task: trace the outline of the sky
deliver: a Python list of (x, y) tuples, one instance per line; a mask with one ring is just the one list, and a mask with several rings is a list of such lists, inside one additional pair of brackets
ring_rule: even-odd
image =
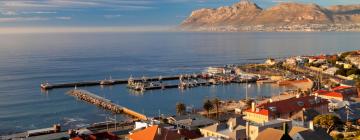
[[(240, 1), (238, 0), (0, 0), (0, 28), (6, 28), (10, 29), (19, 28), (43, 28), (56, 27), (63, 28), (67, 27), (71, 28), (78, 27), (99, 27), (103, 28), (110, 27), (141, 27), (145, 26), (154, 27), (169, 27), (178, 25), (194, 10), (201, 8), (213, 8), (221, 6), (228, 6)], [(252, 0), (261, 7), (266, 8), (281, 2), (285, 2), (290, 1), (295, 2), (310, 3), (310, 2), (325, 6), (340, 4), (344, 5), (349, 4), (360, 4), (360, 0)]]

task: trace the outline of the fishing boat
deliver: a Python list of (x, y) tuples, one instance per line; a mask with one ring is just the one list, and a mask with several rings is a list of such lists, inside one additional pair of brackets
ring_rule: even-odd
[(111, 75), (108, 81), (106, 78), (105, 80), (101, 80), (100, 83), (100, 85), (112, 85), (116, 83), (114, 82), (116, 81), (112, 80)]

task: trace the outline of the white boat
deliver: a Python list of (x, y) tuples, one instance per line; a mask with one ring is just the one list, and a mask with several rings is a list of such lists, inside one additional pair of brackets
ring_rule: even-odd
[(116, 81), (112, 80), (111, 75), (109, 80), (104, 79), (106, 80), (104, 80), (100, 81), (100, 85), (112, 85), (116, 83), (114, 82)]

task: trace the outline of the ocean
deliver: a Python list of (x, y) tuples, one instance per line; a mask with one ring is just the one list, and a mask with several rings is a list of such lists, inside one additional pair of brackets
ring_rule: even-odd
[[(200, 72), (207, 66), (218, 66), (229, 64), (259, 63), (270, 57), (274, 58), (298, 55), (311, 55), (332, 53), (360, 49), (360, 33), (344, 33), (340, 32), (332, 33), (210, 33), (176, 32), (149, 32), (147, 33), (98, 33), (22, 34), (0, 35), (0, 135), (34, 129), (48, 127), (58, 123), (67, 128), (81, 127), (96, 122), (105, 121), (107, 116), (113, 116), (112, 114), (93, 105), (77, 100), (65, 93), (72, 88), (56, 89), (45, 92), (40, 90), (39, 85), (43, 82), (53, 83), (104, 79), (109, 77), (116, 78), (127, 78), (131, 75), (135, 77), (165, 75)], [(224, 86), (218, 86), (200, 87), (182, 91), (178, 89), (148, 91), (142, 94), (131, 92), (124, 85), (83, 87), (82, 88), (97, 94), (114, 102), (150, 116), (175, 114), (175, 104), (182, 101), (189, 106), (200, 108), (204, 100), (216, 97), (223, 99), (239, 100), (245, 97), (245, 84), (233, 84)], [(253, 84), (248, 91), (251, 97), (274, 95), (287, 89), (271, 85), (259, 85)], [(118, 114), (117, 120), (127, 120), (126, 116)]]

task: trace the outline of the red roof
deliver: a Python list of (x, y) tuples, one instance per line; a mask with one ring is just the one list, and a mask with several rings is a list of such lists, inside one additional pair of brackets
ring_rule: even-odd
[(340, 86), (332, 88), (333, 91), (345, 89), (352, 88), (349, 86)]
[(328, 93), (329, 91), (321, 89), (316, 91), (315, 92), (315, 93), (322, 94)]
[(250, 109), (246, 110), (245, 112), (255, 113), (256, 114), (267, 116), (269, 115), (269, 111), (266, 109), (260, 109), (257, 111), (253, 111)]
[(311, 56), (308, 58), (313, 59), (326, 59), (326, 56), (322, 55), (318, 56)]
[(313, 108), (318, 106), (327, 105), (328, 103), (329, 102), (325, 99), (317, 98), (315, 101), (315, 96), (304, 96), (306, 97), (301, 97), (297, 98), (295, 97), (284, 100), (277, 101), (269, 103), (265, 103), (258, 106), (260, 107), (269, 110), (270, 113), (288, 113), (294, 111), (300, 111), (304, 108), (306, 109)]
[(336, 92), (329, 92), (325, 94), (323, 94), (321, 95), (333, 97), (338, 97), (343, 98), (343, 97), (342, 93)]
[[(171, 140), (179, 140), (181, 139), (181, 135), (176, 132), (163, 128), (162, 128), (157, 125), (155, 125), (150, 127), (143, 129), (145, 130), (138, 131), (134, 133), (129, 135), (129, 139), (132, 140), (162, 140), (166, 139)], [(160, 129), (160, 133), (159, 131)]]

